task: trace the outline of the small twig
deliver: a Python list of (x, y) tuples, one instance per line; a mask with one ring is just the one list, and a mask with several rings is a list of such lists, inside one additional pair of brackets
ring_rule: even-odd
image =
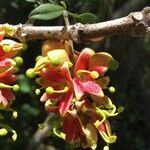
[[(74, 53), (74, 49), (73, 42), (70, 38), (69, 40), (70, 50), (70, 58), (73, 64), (75, 63)], [(70, 24), (68, 16), (68, 12), (66, 11), (64, 11), (63, 15), (66, 27), (67, 28)]]

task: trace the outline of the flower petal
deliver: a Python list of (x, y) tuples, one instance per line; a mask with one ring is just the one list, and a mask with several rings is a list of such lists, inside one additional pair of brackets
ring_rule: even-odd
[(85, 82), (81, 82), (82, 87), (84, 91), (90, 94), (97, 95), (95, 96), (103, 97), (104, 95), (104, 94), (100, 86), (94, 82), (92, 81), (83, 81)]
[(93, 150), (95, 150), (97, 146), (97, 142), (98, 138), (97, 133), (95, 126), (89, 123), (88, 123), (86, 127), (86, 136), (89, 147)]
[(99, 106), (103, 105), (108, 103), (109, 98), (106, 96), (101, 97), (93, 95), (91, 95), (92, 100)]
[(14, 62), (13, 60), (9, 58), (4, 58), (6, 59), (0, 60), (0, 73), (3, 73), (4, 72), (13, 66)]
[(47, 52), (47, 55), (49, 59), (53, 66), (53, 63), (55, 66), (55, 64), (59, 65), (63, 65), (64, 62), (69, 61), (69, 58), (67, 52), (66, 53), (65, 49), (57, 49)]
[(64, 96), (64, 98), (63, 96), (59, 104), (59, 111), (61, 116), (64, 116), (68, 110), (71, 104), (71, 102), (73, 98), (73, 92), (71, 88)]
[(106, 88), (110, 81), (110, 78), (108, 77), (104, 77), (99, 79), (95, 82), (103, 89)]
[(61, 71), (62, 76), (64, 76), (64, 78), (65, 78), (69, 81), (71, 82), (72, 80), (69, 68), (68, 63), (69, 62), (65, 62), (60, 69)]
[(89, 48), (87, 48), (83, 49), (83, 50), (80, 54), (76, 62), (75, 69), (74, 69), (76, 73), (78, 70), (84, 69), (87, 69), (89, 64), (89, 61), (91, 57), (92, 56), (96, 53), (91, 49)]
[[(0, 82), (5, 84), (9, 84), (15, 82), (17, 79), (16, 75), (14, 75), (13, 76), (12, 71), (7, 71), (7, 74), (5, 71), (5, 76), (2, 76), (2, 74), (0, 74)], [(4, 75), (4, 74), (3, 73), (3, 75)]]
[(63, 131), (66, 135), (66, 141), (70, 143), (75, 142), (76, 141), (78, 137), (78, 133), (76, 125), (76, 119), (78, 119), (71, 116), (68, 116), (64, 118), (63, 123)]
[(117, 69), (118, 68), (118, 64), (116, 60), (109, 54), (105, 52), (100, 52), (98, 53), (97, 53), (91, 57), (91, 58), (89, 62), (89, 68), (91, 68), (95, 66), (102, 66), (107, 67), (113, 70)]
[(83, 96), (84, 92), (81, 85), (80, 84), (79, 80), (75, 77), (73, 80), (73, 83), (75, 95), (78, 101), (82, 96)]
[(0, 103), (3, 103), (1, 104), (0, 105), (1, 105), (0, 108), (2, 105), (2, 108), (4, 108), (10, 105), (11, 105), (12, 101), (16, 98), (15, 97), (11, 90), (7, 89), (4, 89), (0, 90)]
[(109, 69), (107, 67), (99, 66), (95, 66), (91, 68), (90, 69), (90, 70), (95, 71), (97, 71), (98, 72), (100, 76), (104, 76), (105, 72)]

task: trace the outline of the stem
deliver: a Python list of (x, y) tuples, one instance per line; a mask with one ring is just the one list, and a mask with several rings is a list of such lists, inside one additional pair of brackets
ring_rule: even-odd
[[(70, 51), (70, 56), (74, 67), (75, 61), (74, 54), (74, 50), (73, 41), (69, 39)], [(65, 24), (66, 27), (70, 25), (70, 23), (68, 17), (68, 12), (65, 10), (64, 9), (63, 16)], [(73, 68), (74, 70), (73, 66), (71, 70), (72, 75), (73, 77)]]

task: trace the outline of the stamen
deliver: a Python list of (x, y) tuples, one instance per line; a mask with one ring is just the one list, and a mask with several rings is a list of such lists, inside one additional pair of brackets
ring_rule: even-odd
[(47, 94), (60, 93), (65, 93), (70, 89), (68, 87), (64, 87), (64, 89), (60, 90), (55, 90), (51, 87), (47, 87), (49, 88), (46, 88), (46, 92)]
[(26, 76), (30, 78), (34, 78), (36, 75), (35, 69), (33, 68), (31, 68), (26, 71)]
[(80, 79), (80, 76), (84, 73), (85, 75), (85, 73), (90, 75), (92, 77), (90, 78), (97, 79), (99, 77), (99, 73), (97, 71), (93, 71), (83, 70), (78, 70), (76, 73), (76, 74)]
[(8, 88), (12, 88), (14, 91), (18, 91), (19, 90), (19, 86), (20, 85), (16, 84), (12, 86), (2, 83), (0, 83), (0, 89), (6, 88), (10, 89)]

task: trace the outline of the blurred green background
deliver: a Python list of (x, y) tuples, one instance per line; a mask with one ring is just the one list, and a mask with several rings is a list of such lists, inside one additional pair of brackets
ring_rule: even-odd
[[(113, 130), (118, 135), (118, 139), (116, 143), (111, 145), (112, 150), (150, 150), (150, 110), (149, 112), (150, 104), (150, 34), (140, 38), (123, 35), (121, 36), (116, 36), (108, 38), (102, 43), (93, 43), (87, 45), (83, 43), (74, 46), (79, 51), (86, 46), (93, 48), (97, 51), (105, 51), (113, 55), (114, 58), (119, 61), (120, 65), (118, 70), (108, 73), (111, 78), (111, 85), (115, 86), (117, 93), (109, 95), (117, 106), (123, 105), (125, 107), (125, 111), (117, 117), (110, 119)], [(38, 40), (39, 41), (32, 41), (28, 42), (29, 48), (21, 54), (24, 59), (24, 63), (19, 72), (19, 83), (21, 87), (21, 91), (17, 93), (16, 100), (13, 104), (13, 107), (18, 111), (19, 115), (16, 120), (11, 120), (8, 112), (8, 116), (9, 123), (18, 133), (18, 138), (16, 142), (12, 141), (9, 135), (6, 137), (0, 137), (0, 150), (29, 150), (34, 141), (32, 137), (38, 128), (38, 123), (42, 123), (48, 114), (44, 110), (44, 105), (38, 100), (41, 98), (34, 94), (35, 86), (34, 80), (26, 78), (24, 74), (27, 69), (34, 66), (36, 56), (40, 54), (40, 50), (42, 41)], [(141, 10), (150, 4), (149, 0), (65, 0), (68, 6), (70, 11), (79, 13), (86, 12), (93, 12), (97, 17), (97, 22), (100, 22), (117, 18), (127, 15), (131, 12)], [(0, 0), (0, 24), (6, 23), (13, 24), (25, 23), (28, 19), (28, 15), (33, 8), (33, 3), (28, 3), (24, 0)], [(56, 137), (50, 137), (43, 140), (34, 150), (68, 150), (72, 148), (62, 140)], [(37, 21), (35, 25), (62, 25), (64, 20), (60, 17), (52, 21), (43, 22)], [(101, 138), (99, 138), (98, 146), (97, 150), (101, 150), (104, 145)]]

